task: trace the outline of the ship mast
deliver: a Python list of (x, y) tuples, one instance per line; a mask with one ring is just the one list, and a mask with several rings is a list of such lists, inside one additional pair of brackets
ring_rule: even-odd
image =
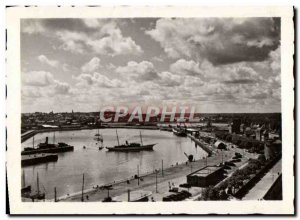
[(116, 134), (117, 138), (118, 146), (120, 146), (119, 141), (117, 130), (116, 128)]
[(142, 136), (141, 132), (140, 130), (140, 135), (141, 145), (143, 145)]
[(53, 144), (55, 144), (55, 131), (54, 133), (53, 140)]

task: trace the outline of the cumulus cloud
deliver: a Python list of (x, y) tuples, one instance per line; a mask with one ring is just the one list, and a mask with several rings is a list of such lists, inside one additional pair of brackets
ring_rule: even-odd
[(181, 60), (178, 60), (174, 63), (170, 65), (170, 70), (175, 73), (181, 75), (197, 76), (201, 77), (200, 76), (204, 74), (200, 68), (200, 64), (192, 60), (188, 61), (183, 59), (179, 59)]
[(93, 72), (98, 69), (101, 65), (100, 63), (100, 59), (97, 57), (93, 57), (90, 61), (84, 64), (81, 68), (82, 71), (86, 73), (87, 72)]
[(31, 72), (26, 72), (22, 73), (22, 83), (26, 85), (33, 86), (42, 87), (47, 86), (53, 83), (54, 81), (53, 75), (49, 72), (43, 71), (29, 71)]
[[(39, 106), (44, 105), (46, 109), (59, 103), (63, 106), (71, 106), (75, 103), (80, 103), (80, 109), (95, 110), (97, 103), (114, 104), (129, 103), (133, 105), (144, 103), (148, 105), (175, 104), (180, 103), (200, 105), (203, 111), (253, 111), (280, 111), (281, 90), (280, 75), (281, 67), (281, 61), (279, 20), (271, 18), (203, 18), (187, 19), (183, 18), (169, 19), (155, 19), (152, 25), (146, 24), (142, 28), (130, 27), (131, 23), (127, 21), (115, 19), (55, 19), (28, 20), (21, 26), (22, 34), (33, 35), (44, 40), (51, 40), (51, 48), (55, 47), (56, 51), (47, 51), (38, 57), (39, 61), (53, 67), (61, 67), (67, 81), (63, 82), (56, 79), (50, 72), (42, 71), (29, 71), (31, 60), (23, 61), (29, 63), (23, 66), (22, 81), (22, 100), (31, 108), (29, 100), (39, 99)], [(73, 53), (66, 57), (60, 62), (51, 59), (44, 54), (58, 53), (57, 57), (61, 57), (62, 50)], [(149, 44), (145, 48), (153, 46), (153, 50), (144, 50), (135, 42), (142, 42), (145, 38)], [(125, 28), (137, 28), (135, 34), (126, 36)], [(73, 76), (72, 80), (65, 76), (74, 74), (78, 76)], [(129, 55), (131, 56), (114, 57), (119, 55)], [(141, 25), (136, 18), (136, 25)], [(139, 58), (133, 57), (142, 54)], [(56, 100), (57, 95), (61, 101)], [(155, 40), (149, 40), (149, 36)], [(148, 36), (144, 36), (145, 31)]]
[(37, 21), (39, 20), (26, 19), (22, 19), (21, 22), (21, 32), (24, 33), (30, 34), (43, 33), (45, 31), (44, 27), (41, 22)]
[(38, 55), (38, 60), (42, 63), (46, 64), (53, 67), (58, 67), (59, 65), (59, 61), (49, 59), (48, 57), (44, 55), (40, 55), (39, 57)]
[(66, 30), (62, 30), (60, 31), (56, 31), (55, 33), (58, 38), (62, 43), (59, 47), (60, 49), (71, 52), (77, 54), (82, 54), (86, 51), (85, 48), (84, 43), (88, 38), (85, 33), (79, 32), (74, 32)]
[(71, 86), (67, 83), (56, 80), (52, 74), (52, 73), (44, 71), (31, 71), (29, 72), (23, 72), (22, 75), (22, 96), (24, 97), (31, 98), (48, 97), (56, 95), (63, 95), (70, 94), (71, 90)]
[(246, 61), (262, 61), (266, 59), (270, 51), (278, 47), (280, 38), (279, 19), (273, 18), (200, 18), (190, 19), (182, 18), (170, 19), (164, 18), (158, 20), (154, 29), (148, 30), (145, 32), (159, 43), (169, 57), (178, 58), (184, 56), (189, 58), (202, 59), (206, 58), (215, 65), (225, 64)]
[(110, 79), (107, 77), (99, 73), (95, 72), (93, 74), (89, 74), (83, 73), (78, 76), (74, 77), (73, 78), (78, 81), (77, 84), (77, 86), (82, 87), (87, 87), (94, 86), (99, 88), (97, 89), (106, 88), (113, 88), (122, 87), (123, 85), (121, 81), (117, 79)]
[(82, 54), (92, 52), (103, 55), (108, 55), (113, 56), (130, 54), (139, 55), (143, 52), (141, 46), (137, 45), (131, 37), (124, 36), (121, 30), (118, 26), (116, 22), (107, 19), (102, 21), (98, 19), (53, 19), (53, 21), (50, 19), (36, 20), (38, 19), (29, 19), (28, 21), (22, 22), (21, 29), (23, 33), (30, 34), (41, 33), (51, 38), (55, 37), (61, 41), (61, 45), (57, 48), (77, 54)]
[(180, 76), (173, 74), (169, 72), (160, 72), (159, 74), (158, 72), (159, 78), (158, 83), (162, 86), (170, 87), (174, 87), (179, 86), (182, 82), (182, 80)]
[(133, 41), (131, 37), (125, 37), (123, 36), (121, 31), (114, 22), (112, 22), (105, 25), (101, 28), (99, 33), (98, 34), (102, 37), (91, 38), (85, 43), (90, 46), (96, 53), (104, 55), (107, 54), (112, 56), (128, 54), (135, 54), (137, 55), (142, 53), (143, 52), (142, 48)]
[(70, 85), (68, 83), (62, 82), (55, 80), (54, 87), (54, 93), (57, 94), (68, 94), (70, 91)]
[(148, 61), (143, 61), (139, 63), (138, 63), (134, 61), (129, 61), (126, 66), (123, 66), (117, 67), (115, 71), (120, 74), (124, 77), (126, 78), (135, 79), (138, 81), (149, 81), (154, 80), (158, 78), (158, 75), (152, 63)]
[(90, 28), (99, 28), (102, 24), (102, 22), (98, 19), (94, 19), (90, 18), (92, 19), (84, 19), (82, 20), (85, 25)]

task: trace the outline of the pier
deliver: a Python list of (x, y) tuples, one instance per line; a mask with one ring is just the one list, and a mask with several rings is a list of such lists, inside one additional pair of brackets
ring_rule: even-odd
[(214, 151), (211, 147), (207, 146), (209, 145), (200, 140), (196, 138), (192, 135), (191, 134), (187, 134), (187, 136), (191, 138), (192, 142), (193, 141), (204, 150), (210, 155), (216, 152), (215, 151), (215, 149)]

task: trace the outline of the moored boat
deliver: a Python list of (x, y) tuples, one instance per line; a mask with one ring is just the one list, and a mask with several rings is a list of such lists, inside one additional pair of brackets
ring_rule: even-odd
[(38, 144), (38, 146), (36, 147), (28, 147), (24, 148), (24, 149), (21, 153), (21, 155), (25, 155), (41, 153), (58, 153), (62, 152), (73, 151), (74, 149), (74, 147), (65, 143), (61, 142), (60, 142), (57, 144), (52, 144), (48, 143), (48, 137), (46, 137), (46, 141), (43, 143)]
[(141, 132), (140, 131), (140, 135), (141, 143), (128, 143), (128, 141), (127, 140), (125, 144), (121, 144), (120, 146), (117, 130), (116, 132), (118, 144), (117, 146), (111, 147), (107, 147), (105, 148), (109, 150), (107, 151), (111, 151), (128, 152), (134, 152), (146, 150), (150, 151), (154, 149), (153, 148), (155, 144), (147, 144), (145, 145), (143, 144)]

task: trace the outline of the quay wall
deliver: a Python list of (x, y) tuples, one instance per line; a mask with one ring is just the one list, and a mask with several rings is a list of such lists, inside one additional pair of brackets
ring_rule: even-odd
[(209, 154), (213, 154), (214, 152), (213, 150), (205, 145), (199, 140), (193, 136), (189, 134), (187, 134), (188, 136), (189, 137), (198, 145), (205, 151)]

